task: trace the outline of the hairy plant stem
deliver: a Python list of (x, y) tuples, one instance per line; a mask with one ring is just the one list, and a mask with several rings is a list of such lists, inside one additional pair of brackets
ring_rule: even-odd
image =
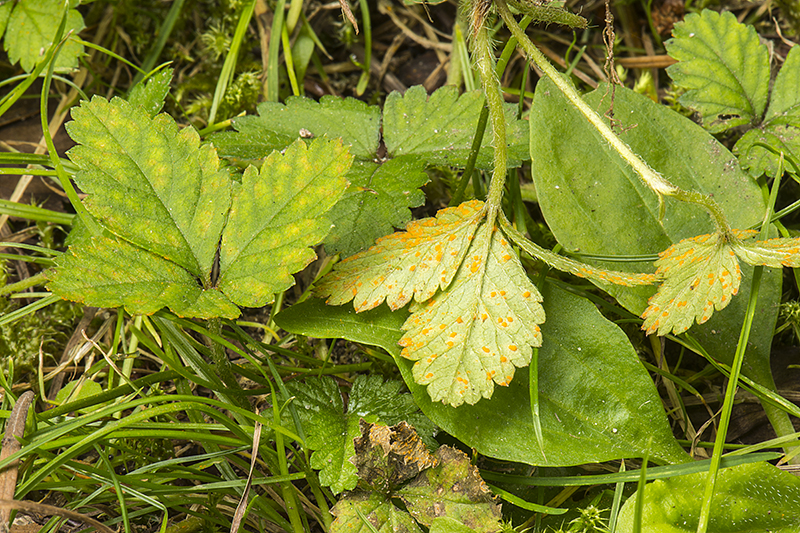
[(670, 196), (682, 201), (699, 205), (706, 209), (714, 221), (719, 232), (727, 236), (731, 236), (731, 229), (724, 215), (716, 202), (709, 196), (696, 192), (685, 191), (671, 183), (652, 168), (631, 150), (629, 146), (617, 136), (603, 120), (581, 97), (570, 83), (560, 75), (540, 51), (530, 40), (517, 22), (504, 0), (495, 0), (494, 5), (506, 25), (518, 42), (528, 59), (534, 63), (557, 87), (565, 96), (585, 117), (611, 146), (633, 169), (644, 183), (658, 195), (660, 205), (663, 201), (661, 196)]
[(478, 71), (483, 85), (492, 133), (494, 152), (493, 170), (491, 182), (486, 201), (488, 212), (488, 221), (493, 222), (501, 205), (505, 181), (507, 174), (507, 159), (506, 126), (501, 89), (494, 66), (494, 58), (486, 25), (482, 22), (473, 27), (474, 31), (471, 43)]

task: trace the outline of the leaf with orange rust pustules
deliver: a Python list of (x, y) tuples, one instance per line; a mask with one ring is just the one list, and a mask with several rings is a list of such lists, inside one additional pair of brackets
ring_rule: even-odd
[(541, 295), (531, 282), (502, 232), (487, 220), (478, 230), (451, 286), (439, 293), (412, 313), (402, 327), (406, 332), (400, 341), (403, 357), (417, 361), (413, 368), (414, 380), (426, 386), (431, 399), (455, 406), (465, 403), (473, 404), (482, 398), (491, 398), (495, 383), (505, 386), (510, 383), (516, 368), (528, 365), (531, 359), (531, 347), (541, 345), (542, 338), (539, 326), (545, 319)]
[(337, 264), (334, 269), (316, 288), (316, 295), (326, 298), (329, 305), (340, 305), (352, 300), (356, 311), (365, 311), (376, 307), (385, 301), (393, 311), (403, 307), (413, 298), (418, 302), (424, 302), (433, 296), (437, 290), (446, 288), (451, 283), (469, 248), (477, 228), (485, 215), (484, 204), (479, 201), (470, 201), (453, 208), (449, 208), (439, 211), (436, 217), (423, 219), (409, 223), (405, 231), (397, 232), (378, 239), (374, 246)]
[(733, 242), (732, 246), (738, 258), (751, 265), (763, 265), (771, 267), (789, 267), (796, 268), (800, 267), (800, 239), (794, 238), (777, 238), (764, 241), (749, 241), (756, 231), (738, 233), (739, 240)]
[(704, 235), (680, 241), (660, 254), (660, 258), (656, 263), (656, 276), (665, 279), (658, 291), (649, 301), (649, 306), (641, 317), (645, 319), (642, 328), (649, 334), (656, 332), (660, 335), (671, 333), (678, 334), (686, 331), (696, 320), (699, 325), (708, 320), (715, 309), (720, 310), (727, 306), (731, 297), (738, 293), (741, 276), (738, 258), (754, 266), (761, 265), (775, 267), (800, 267), (800, 239), (779, 238), (762, 241), (754, 241), (757, 232), (750, 230), (733, 230), (729, 235), (716, 234)]
[(720, 310), (727, 306), (731, 297), (737, 294), (741, 279), (741, 271), (734, 250), (722, 235), (712, 234), (698, 236), (678, 242), (660, 254), (660, 259), (656, 261), (656, 275), (665, 278), (656, 294), (650, 298), (648, 307), (643, 314), (644, 322), (642, 328), (649, 334), (656, 332), (660, 335), (671, 333), (678, 334), (684, 332), (696, 321), (701, 324), (708, 320), (715, 309)]

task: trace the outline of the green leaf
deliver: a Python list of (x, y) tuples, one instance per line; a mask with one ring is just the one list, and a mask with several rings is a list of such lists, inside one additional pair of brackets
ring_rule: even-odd
[(161, 111), (168, 93), (173, 74), (173, 70), (168, 68), (159, 71), (146, 81), (143, 80), (132, 89), (128, 97), (128, 102), (132, 105), (142, 107), (151, 118)]
[(357, 482), (356, 467), (350, 460), (355, 454), (354, 439), (360, 435), (359, 420), (392, 424), (404, 420), (420, 428), (420, 433), (428, 436), (429, 443), (434, 431), (433, 425), (420, 414), (410, 395), (398, 393), (402, 383), (395, 381), (384, 382), (380, 376), (358, 376), (349, 395), (348, 409), (345, 413), (341, 392), (331, 377), (312, 377), (300, 382), (294, 381), (287, 384), (287, 388), (292, 396), (307, 436), (306, 446), (315, 451), (311, 458), (311, 467), (320, 470), (320, 483), (330, 487), (335, 494), (355, 488)]
[(739, 240), (733, 241), (731, 245), (737, 256), (742, 260), (751, 265), (762, 265), (774, 267), (785, 267), (796, 268), (800, 267), (800, 239), (794, 238), (777, 238), (764, 241), (755, 241), (749, 240), (758, 234), (754, 231), (737, 233)]
[(258, 105), (259, 116), (246, 116), (233, 119), (233, 125), (237, 132), (226, 132), (215, 135), (211, 139), (221, 156), (247, 163), (258, 163), (274, 150), (281, 150), (299, 138), (315, 138), (325, 136), (332, 138), (341, 138), (346, 145), (350, 145), (350, 154), (359, 159), (371, 160), (376, 156), (380, 135), (380, 111), (378, 107), (371, 106), (352, 98), (343, 99), (325, 95), (319, 102), (303, 97), (289, 97), (285, 105), (274, 102), (264, 102)]
[(375, 493), (359, 492), (340, 499), (334, 506), (331, 511), (336, 518), (331, 527), (331, 533), (393, 533), (423, 533), (411, 516), (406, 512), (398, 508), (382, 495)]
[(306, 336), (320, 338), (345, 338), (354, 342), (382, 347), (390, 353), (400, 353), (398, 342), (402, 334), (401, 328), (409, 313), (403, 310), (393, 312), (386, 306), (381, 306), (372, 310), (357, 314), (352, 306), (327, 306), (322, 299), (312, 298), (281, 311), (274, 318), (276, 325), (289, 332)]
[(385, 301), (394, 310), (401, 308), (415, 298), (418, 303), (430, 299), (438, 289), (447, 287), (451, 282), (468, 250), (468, 245), (485, 214), (483, 202), (471, 201), (456, 207), (440, 210), (435, 218), (427, 218), (411, 222), (404, 232), (397, 232), (381, 238), (368, 250), (352, 256), (337, 264), (333, 272), (329, 274), (317, 285), (315, 293), (319, 296), (328, 297), (327, 304), (340, 305), (353, 300), (353, 306), (358, 311), (373, 309)]
[[(539, 350), (540, 411), (544, 448), (540, 448), (534, 438), (534, 424), (531, 416), (527, 369), (520, 369), (511, 385), (495, 390), (492, 399), (456, 408), (432, 401), (425, 388), (414, 382), (411, 362), (401, 357), (398, 342), (403, 334), (401, 326), (407, 316), (405, 312), (389, 312), (386, 306), (356, 314), (349, 306), (323, 308), (317, 303), (303, 303), (288, 323), (279, 314), (276, 319), (281, 327), (290, 331), (320, 338), (342, 338), (383, 347), (394, 357), (417, 404), (434, 423), (481, 454), (500, 459), (541, 465), (560, 466), (644, 456), (647, 451), (658, 462), (684, 462), (689, 459), (672, 435), (655, 388), (624, 333), (615, 325), (603, 317), (592, 303), (553, 286), (545, 285), (543, 292), (547, 320), (542, 327), (543, 345)], [(307, 312), (308, 319), (304, 324), (302, 318)], [(652, 435), (652, 447), (647, 443)]]
[[(724, 469), (719, 472), (712, 502), (708, 531), (716, 533), (740, 533), (761, 532), (784, 533), (796, 532), (800, 527), (800, 479), (767, 463), (753, 463)], [(680, 533), (696, 531), (707, 474), (701, 473), (660, 480), (647, 485), (644, 491), (644, 501), (642, 533)], [(626, 533), (634, 532), (633, 519), (636, 495), (629, 498), (621, 510), (617, 524), (617, 532)]]
[(325, 249), (330, 254), (341, 253), (345, 256), (351, 255), (372, 245), (378, 238), (390, 233), (396, 228), (404, 227), (412, 218), (409, 208), (418, 207), (424, 203), (424, 194), (418, 189), (428, 181), (428, 176), (423, 171), (423, 164), (419, 159), (409, 156), (403, 156), (388, 160), (381, 164), (368, 161), (356, 161), (346, 176), (350, 184), (344, 196), (329, 213), (334, 226), (325, 241)]
[(474, 404), (482, 398), (491, 398), (495, 383), (506, 387), (513, 378), (516, 368), (530, 364), (532, 347), (542, 345), (540, 326), (545, 318), (540, 295), (525, 273), (517, 256), (501, 232), (487, 222), (479, 227), (452, 284), (412, 312), (403, 327), (406, 332), (400, 341), (403, 357), (416, 361), (413, 372), (415, 382), (426, 386), (431, 399), (457, 407), (463, 403)]
[(501, 514), (499, 505), (495, 503), (493, 495), (481, 478), (476, 467), (471, 464), (468, 456), (459, 450), (443, 445), (434, 454), (439, 461), (439, 465), (425, 470), (415, 479), (396, 493), (404, 502), (412, 516), (423, 525), (430, 527), (436, 517), (446, 516), (464, 524), (473, 531), (481, 533), (493, 533), (499, 530)]
[(760, 41), (753, 27), (739, 23), (731, 12), (718, 13), (707, 9), (698, 14), (688, 14), (683, 21), (676, 24), (673, 30), (673, 38), (665, 43), (668, 53), (680, 62), (667, 68), (667, 72), (677, 85), (689, 90), (679, 99), (682, 104), (699, 112), (704, 126), (712, 133), (718, 133), (737, 126), (756, 123), (760, 121), (766, 107), (770, 77), (768, 51)]
[[(568, 252), (605, 255), (655, 255), (683, 239), (714, 232), (716, 228), (701, 208), (681, 202), (666, 200), (664, 217), (660, 220), (658, 199), (606, 143), (550, 82), (542, 80), (537, 86), (534, 105), (538, 112), (531, 115), (531, 150), (534, 178), (542, 212), (555, 236)], [(766, 205), (757, 183), (741, 170), (733, 155), (709, 134), (690, 120), (627, 89), (617, 87), (615, 101), (615, 117), (621, 138), (652, 167), (683, 189), (712, 194), (734, 228), (747, 228), (762, 222)], [(772, 340), (781, 294), (781, 276), (779, 271), (764, 269), (756, 312), (760, 319), (754, 322), (743, 368), (745, 375), (774, 390), (769, 361)], [(751, 269), (743, 265), (741, 292), (722, 313), (716, 313), (707, 323), (693, 328), (691, 333), (715, 359), (731, 364), (749, 298)], [(635, 314), (643, 312), (654, 288), (629, 288), (603, 285), (604, 289)], [(640, 272), (653, 267), (646, 263), (624, 263), (587, 260), (596, 267)], [(601, 87), (584, 97), (603, 116), (607, 108), (602, 102), (606, 89)]]
[(93, 306), (111, 308), (124, 306), (130, 314), (151, 314), (164, 307), (168, 307), (179, 316), (206, 318), (218, 317), (235, 318), (240, 314), (239, 309), (224, 295), (215, 289), (203, 289), (196, 278), (175, 263), (133, 245), (121, 239), (100, 236), (81, 240), (57, 259), (55, 270), (48, 272), (48, 289), (63, 298)]
[(198, 134), (191, 127), (180, 130), (172, 118), (164, 114), (151, 118), (144, 109), (117, 98), (109, 102), (98, 96), (72, 110), (73, 121), (67, 124), (67, 132), (79, 145), (69, 151), (70, 158), (80, 169), (75, 178), (78, 185), (89, 195), (84, 204), (89, 212), (100, 220), (111, 232), (136, 245), (181, 266), (208, 284), (221, 233), (230, 204), (231, 179), (221, 168), (212, 147), (200, 145)]
[[(298, 140), (282, 153), (271, 154), (260, 171), (249, 167), (239, 184), (221, 167), (213, 147), (201, 144), (193, 128), (179, 130), (173, 119), (163, 113), (151, 118), (145, 108), (117, 98), (110, 103), (98, 97), (72, 110), (75, 121), (68, 124), (68, 131), (79, 144), (68, 154), (80, 169), (75, 180), (88, 195), (84, 205), (119, 241), (98, 237), (92, 244), (87, 236), (71, 239), (71, 251), (59, 260), (49, 286), (60, 296), (98, 306), (124, 306), (132, 313), (151, 314), (165, 305), (181, 316), (210, 318), (217, 316), (232, 318), (239, 315), (237, 305), (259, 307), (272, 300), (274, 293), (287, 289), (294, 282), (291, 276), (316, 257), (310, 246), (320, 243), (332, 225), (326, 214), (343, 193), (347, 183), (344, 178), (352, 159), (339, 140), (315, 139), (308, 145)], [(213, 281), (210, 274), (219, 253), (219, 278)], [(114, 245), (121, 249), (114, 257)]]
[[(394, 91), (387, 97), (383, 113), (383, 124), (384, 140), (389, 154), (395, 157), (406, 154), (416, 155), (428, 163), (463, 167), (468, 159), (484, 99), (482, 91), (474, 91), (458, 95), (458, 89), (453, 86), (442, 87), (429, 96), (423, 86), (413, 86), (402, 95)], [(516, 167), (529, 158), (527, 151), (527, 129), (524, 121), (516, 119), (516, 106), (509, 105), (506, 109), (508, 156), (508, 167)], [(477, 168), (492, 169), (493, 149), (490, 144), (490, 136), (486, 134), (476, 162)]]
[(736, 144), (733, 151), (740, 159), (742, 165), (749, 169), (754, 176), (766, 175), (773, 176), (777, 173), (779, 156), (755, 143), (762, 143), (772, 147), (778, 153), (782, 152), (800, 162), (800, 48), (795, 47), (790, 50), (773, 86), (770, 101), (763, 124), (745, 133)]
[(0, 38), (3, 35), (7, 26), (8, 20), (12, 10), (15, 4), (14, 2), (6, 2), (0, 6)]
[[(64, 12), (63, 2), (47, 0), (18, 0), (7, 21), (8, 32), (5, 37), (5, 49), (8, 53), (10, 62), (13, 64), (19, 61), (21, 66), (26, 72), (30, 72), (44, 57), (43, 53), (51, 46)], [(55, 71), (68, 71), (77, 67), (79, 56), (83, 54), (83, 46), (70, 36), (60, 51), (55, 63)], [(68, 9), (65, 36), (70, 32), (76, 34), (84, 28), (84, 22), (80, 13), (74, 9)]]
[(291, 274), (300, 270), (317, 257), (310, 247), (321, 242), (332, 226), (326, 214), (342, 195), (347, 185), (344, 175), (353, 161), (341, 142), (323, 138), (313, 140), (308, 146), (301, 140), (295, 142), (284, 153), (272, 152), (259, 171), (252, 167), (246, 169), (241, 184), (235, 185), (230, 212), (220, 248), (220, 273), (218, 287), (239, 305), (257, 307), (272, 301), (273, 294), (284, 290), (294, 284)]

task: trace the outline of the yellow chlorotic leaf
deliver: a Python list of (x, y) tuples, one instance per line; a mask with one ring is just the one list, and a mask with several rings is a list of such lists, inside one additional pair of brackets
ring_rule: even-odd
[(722, 310), (738, 291), (741, 278), (741, 271), (733, 247), (721, 234), (698, 236), (678, 242), (660, 254), (660, 259), (656, 261), (656, 276), (664, 279), (657, 293), (649, 299), (648, 307), (643, 314), (644, 322), (642, 328), (649, 334), (656, 332), (660, 335), (671, 333), (678, 334), (684, 332), (696, 321), (701, 324), (707, 321), (715, 310)]
[(541, 295), (528, 277), (502, 232), (489, 220), (478, 229), (452, 284), (413, 312), (402, 327), (406, 332), (400, 341), (403, 357), (417, 361), (412, 370), (416, 383), (428, 386), (428, 392), (433, 400), (456, 406), (463, 403), (474, 404), (483, 397), (490, 398), (495, 384), (508, 385), (516, 369), (530, 363), (532, 346), (540, 346), (542, 340), (539, 326), (545, 319)]
[(749, 241), (749, 239), (757, 233), (754, 231), (742, 232), (737, 235), (741, 240), (731, 243), (737, 256), (742, 260), (751, 265), (763, 265), (773, 267), (789, 267), (796, 268), (800, 267), (800, 239), (792, 238), (777, 238), (764, 241)]
[(316, 288), (316, 294), (326, 298), (329, 305), (340, 305), (352, 300), (356, 311), (365, 311), (378, 306), (385, 300), (391, 309), (396, 310), (406, 305), (413, 297), (418, 302), (425, 302), (439, 289), (449, 285), (463, 260), (478, 225), (485, 215), (482, 201), (470, 201), (453, 208), (449, 208), (439, 211), (436, 217), (423, 219), (409, 223), (405, 231), (397, 232), (378, 239), (374, 246), (337, 264), (334, 269)]

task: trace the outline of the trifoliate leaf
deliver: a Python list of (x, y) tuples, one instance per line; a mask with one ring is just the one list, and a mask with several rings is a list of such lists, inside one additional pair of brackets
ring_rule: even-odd
[(331, 526), (331, 533), (423, 533), (409, 513), (396, 507), (391, 501), (381, 494), (375, 493), (359, 492), (340, 499), (331, 510), (336, 518)]
[(439, 289), (449, 286), (464, 257), (478, 225), (485, 215), (482, 202), (472, 200), (457, 207), (440, 210), (436, 217), (411, 222), (404, 232), (397, 232), (379, 239), (374, 246), (337, 264), (333, 272), (326, 276), (317, 287), (316, 294), (327, 298), (327, 304), (340, 305), (352, 300), (356, 311), (364, 311), (378, 306), (385, 300), (391, 309), (396, 310), (406, 305), (414, 297), (419, 303), (427, 300)]
[(305, 379), (303, 383), (291, 382), (286, 386), (292, 396), (307, 437), (306, 446), (315, 451), (311, 458), (311, 467), (320, 470), (320, 483), (330, 487), (335, 494), (355, 488), (357, 481), (357, 468), (350, 460), (355, 454), (354, 439), (360, 435), (359, 421), (363, 419), (369, 422), (396, 423), (403, 420), (418, 424), (430, 439), (433, 434), (433, 425), (420, 414), (410, 395), (398, 393), (402, 383), (395, 381), (384, 382), (379, 376), (358, 376), (350, 393), (348, 408), (346, 412), (340, 391), (334, 380), (329, 377)]
[(424, 194), (418, 189), (428, 181), (428, 176), (423, 171), (423, 162), (412, 156), (403, 156), (388, 160), (380, 164), (369, 161), (356, 161), (346, 176), (350, 184), (344, 196), (329, 213), (334, 226), (325, 240), (325, 248), (328, 253), (333, 254), (340, 252), (345, 256), (349, 256), (373, 244), (375, 240), (391, 232), (396, 228), (404, 227), (412, 218), (409, 208), (418, 207), (424, 203)]
[[(734, 152), (740, 159), (741, 164), (755, 176), (765, 175), (774, 176), (778, 172), (779, 152), (792, 157), (796, 161), (800, 160), (800, 47), (794, 47), (789, 52), (772, 88), (770, 103), (766, 113), (764, 122), (756, 128), (748, 131), (741, 137), (734, 147)], [(762, 143), (773, 148), (775, 153), (755, 144)]]
[[(352, 160), (340, 141), (313, 139), (309, 146), (298, 140), (282, 154), (274, 153), (265, 163), (261, 172), (248, 168), (240, 184), (233, 180), (226, 169), (221, 169), (213, 147), (200, 145), (198, 135), (191, 127), (180, 131), (172, 118), (163, 114), (151, 118), (144, 107), (116, 99), (110, 102), (97, 98), (72, 110), (75, 121), (67, 125), (69, 133), (81, 144), (71, 150), (69, 155), (80, 169), (75, 180), (89, 194), (84, 204), (108, 231), (119, 238), (120, 255), (116, 256), (108, 238), (92, 243), (87, 235), (72, 240), (70, 252), (59, 258), (55, 271), (49, 274), (51, 290), (62, 297), (95, 306), (125, 306), (128, 312), (150, 314), (165, 305), (181, 316), (210, 318), (216, 316), (233, 318), (239, 314), (237, 306), (262, 306), (294, 282), (290, 276), (316, 257), (309, 247), (320, 242), (332, 225), (325, 214), (343, 193), (347, 183), (343, 177)], [(219, 259), (219, 280), (210, 279), (217, 255)]]
[(476, 532), (485, 533), (494, 533), (500, 529), (500, 507), (495, 501), (491, 492), (481, 478), (476, 467), (471, 464), (468, 456), (459, 450), (446, 446), (441, 446), (434, 455), (439, 461), (439, 465), (424, 471), (414, 480), (397, 492), (414, 518), (423, 525), (430, 526), (434, 519), (441, 516), (447, 516), (464, 524)]
[(220, 274), (218, 287), (239, 305), (257, 307), (270, 302), (274, 293), (283, 291), (294, 283), (291, 274), (300, 270), (317, 257), (310, 247), (320, 242), (331, 228), (331, 222), (325, 215), (344, 193), (347, 183), (343, 176), (351, 165), (351, 158), (341, 142), (323, 138), (313, 140), (308, 146), (301, 140), (294, 143), (283, 153), (273, 152), (258, 171), (253, 166), (246, 169), (240, 185), (235, 186), (230, 212), (220, 248)]
[(511, 381), (516, 367), (526, 366), (530, 362), (532, 346), (541, 346), (540, 325), (545, 319), (539, 292), (528, 278), (512, 248), (499, 230), (487, 221), (478, 230), (452, 284), (413, 312), (402, 327), (406, 332), (400, 341), (403, 357), (417, 361), (413, 368), (414, 379), (418, 384), (425, 385), (432, 399), (455, 407), (463, 403), (474, 404), (482, 398), (491, 398), (495, 383), (506, 387)]
[(141, 82), (132, 89), (128, 97), (128, 102), (132, 105), (142, 107), (151, 118), (161, 111), (168, 93), (173, 74), (173, 69), (164, 69), (159, 71), (146, 81)]
[[(64, 12), (64, 3), (50, 0), (17, 0), (17, 2), (7, 2), (6, 5), (14, 5), (14, 9), (9, 16), (7, 22), (8, 31), (5, 38), (5, 47), (12, 65), (18, 61), (25, 72), (30, 72), (44, 57), (44, 53), (52, 44)], [(73, 37), (69, 37), (61, 49), (55, 62), (56, 71), (67, 71), (77, 67), (79, 57), (83, 52), (83, 46)], [(80, 13), (74, 9), (68, 9), (64, 37), (70, 32), (76, 34), (84, 28), (84, 22)]]
[(753, 27), (739, 23), (732, 12), (718, 13), (711, 10), (703, 10), (701, 14), (688, 14), (683, 21), (676, 24), (673, 31), (674, 38), (665, 43), (668, 53), (680, 62), (668, 67), (667, 71), (677, 86), (689, 89), (680, 99), (682, 104), (700, 113), (703, 126), (713, 133), (718, 133), (737, 126), (756, 123), (760, 120), (766, 107), (770, 77), (767, 47), (761, 44)]
[(224, 317), (233, 319), (239, 315), (239, 309), (224, 295), (216, 289), (204, 289), (190, 273), (173, 262), (141, 249), (121, 239), (98, 236), (81, 242), (71, 247), (69, 251), (58, 258), (56, 270), (48, 273), (49, 282), (48, 287), (52, 292), (64, 298), (94, 306), (111, 308), (123, 306), (132, 314), (151, 314), (166, 306), (178, 315), (202, 318)]
[(274, 150), (281, 150), (299, 138), (307, 139), (320, 137), (339, 138), (350, 147), (350, 153), (357, 158), (370, 160), (375, 157), (380, 137), (380, 109), (352, 98), (343, 99), (331, 96), (323, 96), (319, 103), (304, 97), (289, 97), (285, 105), (274, 102), (263, 102), (258, 107), (259, 116), (246, 116), (233, 119), (233, 125), (237, 132), (226, 132), (215, 135), (211, 139), (222, 157), (226, 157), (246, 163), (258, 163)]
[[(384, 109), (384, 139), (388, 152), (393, 156), (408, 154), (416, 155), (428, 163), (463, 167), (468, 159), (481, 110), (484, 105), (483, 91), (474, 91), (458, 95), (458, 89), (453, 86), (442, 87), (429, 96), (423, 86), (413, 86), (402, 95), (394, 91), (387, 97)], [(516, 119), (516, 106), (507, 106), (506, 111), (508, 154), (508, 167), (515, 167), (530, 158), (528, 154), (528, 129), (526, 121)], [(485, 135), (476, 163), (479, 168), (492, 168), (493, 150), (490, 144), (491, 135)]]
[(207, 284), (230, 203), (231, 181), (228, 174), (220, 169), (218, 158), (210, 146), (201, 146), (196, 131), (190, 127), (180, 130), (172, 118), (164, 114), (151, 118), (144, 109), (117, 98), (110, 101), (96, 97), (72, 110), (74, 121), (67, 124), (67, 132), (79, 145), (69, 151), (70, 158), (81, 169), (74, 179), (89, 196), (83, 203), (90, 213), (99, 219), (113, 233), (134, 244), (181, 266)]
[(656, 332), (661, 336), (671, 332), (678, 334), (687, 330), (696, 320), (700, 325), (708, 320), (715, 309), (720, 310), (727, 306), (731, 297), (738, 293), (741, 276), (741, 271), (734, 251), (719, 234), (698, 236), (678, 242), (660, 254), (660, 259), (656, 261), (656, 276), (664, 277), (664, 281), (656, 294), (649, 299), (647, 308), (641, 317), (645, 318), (642, 328), (649, 334)]

